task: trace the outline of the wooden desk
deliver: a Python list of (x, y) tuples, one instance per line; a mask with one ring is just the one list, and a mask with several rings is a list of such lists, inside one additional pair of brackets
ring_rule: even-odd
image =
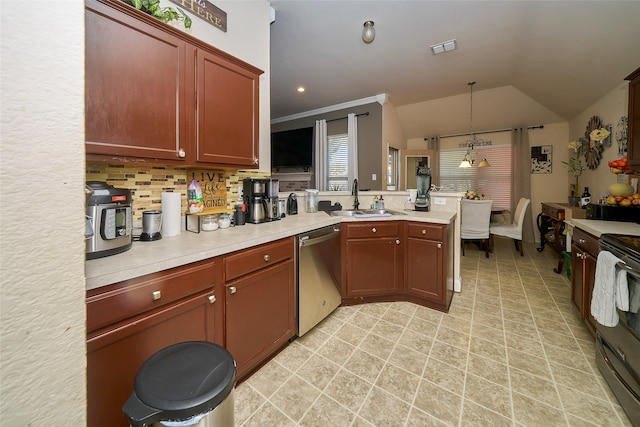
[(586, 218), (586, 210), (579, 208), (569, 207), (568, 204), (558, 203), (543, 202), (541, 212), (537, 218), (537, 226), (541, 235), (539, 248), (537, 248), (538, 252), (542, 252), (546, 243), (561, 255), (557, 267), (553, 271), (559, 274), (563, 272), (564, 257), (563, 252), (566, 247), (566, 238), (564, 234), (565, 225), (563, 221), (573, 218)]

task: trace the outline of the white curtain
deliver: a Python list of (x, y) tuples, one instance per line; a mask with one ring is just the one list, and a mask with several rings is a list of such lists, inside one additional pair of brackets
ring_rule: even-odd
[(321, 191), (326, 191), (327, 181), (327, 127), (326, 120), (317, 120), (315, 124), (315, 188)]
[(348, 175), (349, 186), (352, 182), (353, 184), (353, 180), (358, 178), (358, 147), (357, 140), (358, 142), (357, 129), (357, 117), (355, 113), (349, 113), (348, 116), (348, 156), (349, 160)]
[[(512, 134), (513, 155), (512, 158), (512, 200), (513, 206), (511, 212), (515, 212), (515, 208), (522, 197), (531, 199), (530, 158), (530, 151), (528, 133), (528, 129), (524, 127), (513, 129)], [(533, 223), (531, 213), (531, 204), (525, 218), (523, 224), (523, 241), (533, 242), (535, 240)]]

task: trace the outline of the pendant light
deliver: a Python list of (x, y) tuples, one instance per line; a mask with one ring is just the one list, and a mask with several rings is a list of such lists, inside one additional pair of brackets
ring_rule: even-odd
[[(462, 168), (469, 168), (474, 164), (474, 160), (472, 154), (474, 145), (485, 145), (486, 141), (481, 138), (477, 137), (473, 131), (472, 119), (473, 115), (473, 87), (477, 82), (469, 82), (468, 85), (470, 88), (470, 138), (465, 142), (468, 148), (466, 153), (459, 167)], [(479, 162), (478, 167), (489, 167), (490, 165), (486, 158), (484, 158)]]

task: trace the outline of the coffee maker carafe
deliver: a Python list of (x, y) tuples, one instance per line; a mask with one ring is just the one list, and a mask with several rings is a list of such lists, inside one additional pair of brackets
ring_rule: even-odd
[(243, 180), (243, 193), (244, 201), (247, 207), (246, 222), (257, 224), (267, 221), (267, 200), (266, 185), (268, 180), (263, 179), (247, 178)]
[(430, 199), (431, 177), (431, 168), (423, 166), (418, 166), (416, 170), (417, 194), (415, 204), (415, 210), (428, 212), (430, 209)]

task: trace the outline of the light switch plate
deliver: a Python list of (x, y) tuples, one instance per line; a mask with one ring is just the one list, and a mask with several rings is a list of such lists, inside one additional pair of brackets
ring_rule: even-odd
[(436, 205), (446, 205), (446, 199), (441, 197), (434, 197), (433, 199), (433, 203)]
[(376, 181), (377, 180), (377, 176), (376, 174), (372, 174), (372, 181)]

